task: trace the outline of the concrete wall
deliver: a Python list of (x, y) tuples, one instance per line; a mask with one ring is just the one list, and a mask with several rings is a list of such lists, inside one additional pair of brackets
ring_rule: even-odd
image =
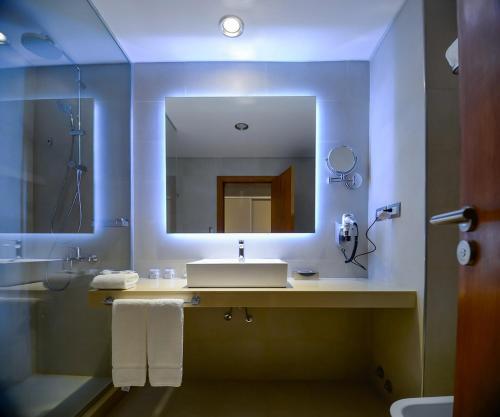
[(382, 314), (375, 316), (374, 331), (377, 343), (374, 344), (374, 362), (383, 366), (394, 385), (394, 396), (409, 395), (419, 395), (421, 390), (421, 363), (422, 329), (425, 288), (425, 160), (426, 143), (424, 43), (422, 0), (408, 0), (402, 9), (371, 60), (370, 69), (370, 174), (368, 209), (368, 218), (372, 222), (377, 207), (400, 201), (402, 205), (402, 217), (377, 223), (370, 233), (377, 245), (377, 251), (369, 257), (369, 280), (390, 282), (401, 287), (418, 290), (418, 312), (410, 317), (396, 314), (389, 317)]
[[(206, 257), (236, 257), (238, 235), (203, 235), (166, 234), (165, 96), (218, 96), (313, 95), (317, 97), (316, 227), (315, 233), (291, 235), (244, 235), (247, 257), (280, 257), (290, 262), (291, 269), (308, 266), (318, 270), (323, 277), (365, 277), (366, 273), (354, 265), (346, 265), (334, 242), (334, 221), (339, 220), (343, 212), (354, 212), (359, 220), (361, 230), (366, 229), (367, 186), (351, 192), (340, 184), (326, 185), (327, 169), (324, 161), (330, 148), (337, 144), (351, 145), (359, 155), (359, 172), (366, 178), (368, 170), (368, 124), (369, 70), (367, 62), (281, 63), (166, 63), (133, 65), (133, 169), (134, 183), (133, 214), (134, 239), (133, 248), (134, 268), (144, 275), (149, 268), (173, 266), (182, 274), (186, 261)], [(362, 239), (361, 250), (367, 245)]]

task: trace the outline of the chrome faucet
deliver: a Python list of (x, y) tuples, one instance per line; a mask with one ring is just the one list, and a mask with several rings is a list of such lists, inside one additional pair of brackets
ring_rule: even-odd
[(244, 245), (244, 240), (239, 240), (239, 246), (238, 244), (239, 252), (239, 257), (238, 255), (239, 262), (243, 262), (245, 261), (245, 257), (244, 250), (245, 250)]

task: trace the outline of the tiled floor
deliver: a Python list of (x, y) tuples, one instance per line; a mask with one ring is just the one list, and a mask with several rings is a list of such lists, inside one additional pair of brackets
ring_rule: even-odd
[(221, 381), (191, 381), (172, 392), (159, 388), (143, 388), (132, 390), (108, 417), (385, 417), (389, 416), (388, 406), (370, 387), (357, 385), (347, 385), (330, 382), (271, 382), (247, 381), (243, 382)]

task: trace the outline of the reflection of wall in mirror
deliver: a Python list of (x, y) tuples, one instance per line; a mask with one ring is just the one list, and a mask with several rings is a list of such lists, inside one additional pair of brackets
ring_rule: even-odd
[[(76, 170), (68, 169), (67, 189), (60, 191), (63, 187), (68, 163), (70, 157), (71, 143), (70, 126), (68, 118), (58, 107), (57, 100), (34, 100), (34, 104), (33, 169), (34, 180), (33, 189), (33, 214), (34, 218), (33, 231), (46, 233), (51, 231), (51, 221), (59, 195), (62, 191), (62, 208), (54, 222), (54, 232), (76, 232), (78, 228), (79, 211), (76, 202), (70, 217), (66, 218), (73, 201), (76, 189)], [(81, 99), (81, 116), (82, 128), (85, 133), (81, 138), (81, 163), (86, 169), (81, 182), (82, 216), (82, 223), (81, 232), (90, 234), (93, 230), (94, 209), (93, 175), (94, 171), (93, 144), (93, 99)], [(68, 99), (62, 102), (71, 105), (75, 116), (77, 109), (77, 99)], [(76, 162), (77, 146), (77, 139), (75, 138), (75, 149), (72, 157)]]
[(181, 214), (177, 212), (177, 160), (176, 156), (177, 134), (177, 130), (176, 128), (168, 117), (166, 117), (166, 154), (171, 156), (166, 159), (167, 181), (167, 220), (167, 231), (174, 234), (177, 230), (177, 226), (178, 218)]
[[(168, 157), (167, 166), (176, 165), (177, 183), (177, 225), (176, 232), (183, 233), (207, 233), (211, 226), (216, 231), (217, 221), (217, 176), (275, 176), (279, 175), (290, 166), (294, 166), (295, 174), (295, 232), (300, 233), (313, 232), (315, 227), (315, 158), (179, 158), (174, 161)], [(169, 176), (172, 171), (168, 170)]]
[[(70, 156), (71, 144), (69, 117), (58, 108), (57, 99), (41, 99), (39, 100), (17, 100), (0, 102), (0, 143), (1, 155), (0, 189), (4, 199), (0, 215), (0, 232), (7, 233), (23, 232), (32, 233), (47, 233), (51, 231), (51, 221), (60, 191), (63, 184)], [(82, 204), (84, 205), (82, 227), (81, 232), (93, 232), (93, 99), (82, 99), (82, 129), (86, 132), (82, 139), (82, 163), (87, 169), (81, 183)], [(74, 170), (69, 170), (70, 181), (64, 197), (64, 214), (68, 211), (73, 199), (75, 182)], [(76, 231), (78, 226), (78, 210), (74, 209), (71, 217), (65, 221), (64, 228), (56, 232), (67, 232)], [(65, 99), (64, 102), (70, 103), (76, 112), (76, 99)]]
[(14, 101), (0, 101), (0, 191), (2, 198), (2, 203), (0, 207), (0, 232), (11, 233), (21, 232), (27, 229), (31, 221), (25, 202), (30, 189), (26, 180), (25, 161), (32, 158), (32, 152), (26, 152), (30, 147), (26, 145), (31, 141), (32, 133), (33, 107), (30, 103), (20, 100)]

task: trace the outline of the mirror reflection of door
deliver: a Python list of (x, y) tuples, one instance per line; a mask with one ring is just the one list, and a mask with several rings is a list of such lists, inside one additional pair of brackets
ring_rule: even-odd
[(293, 166), (288, 169), (278, 176), (234, 176), (230, 177), (218, 176), (217, 181), (217, 214), (218, 232), (229, 233), (255, 233), (294, 232), (294, 189)]

